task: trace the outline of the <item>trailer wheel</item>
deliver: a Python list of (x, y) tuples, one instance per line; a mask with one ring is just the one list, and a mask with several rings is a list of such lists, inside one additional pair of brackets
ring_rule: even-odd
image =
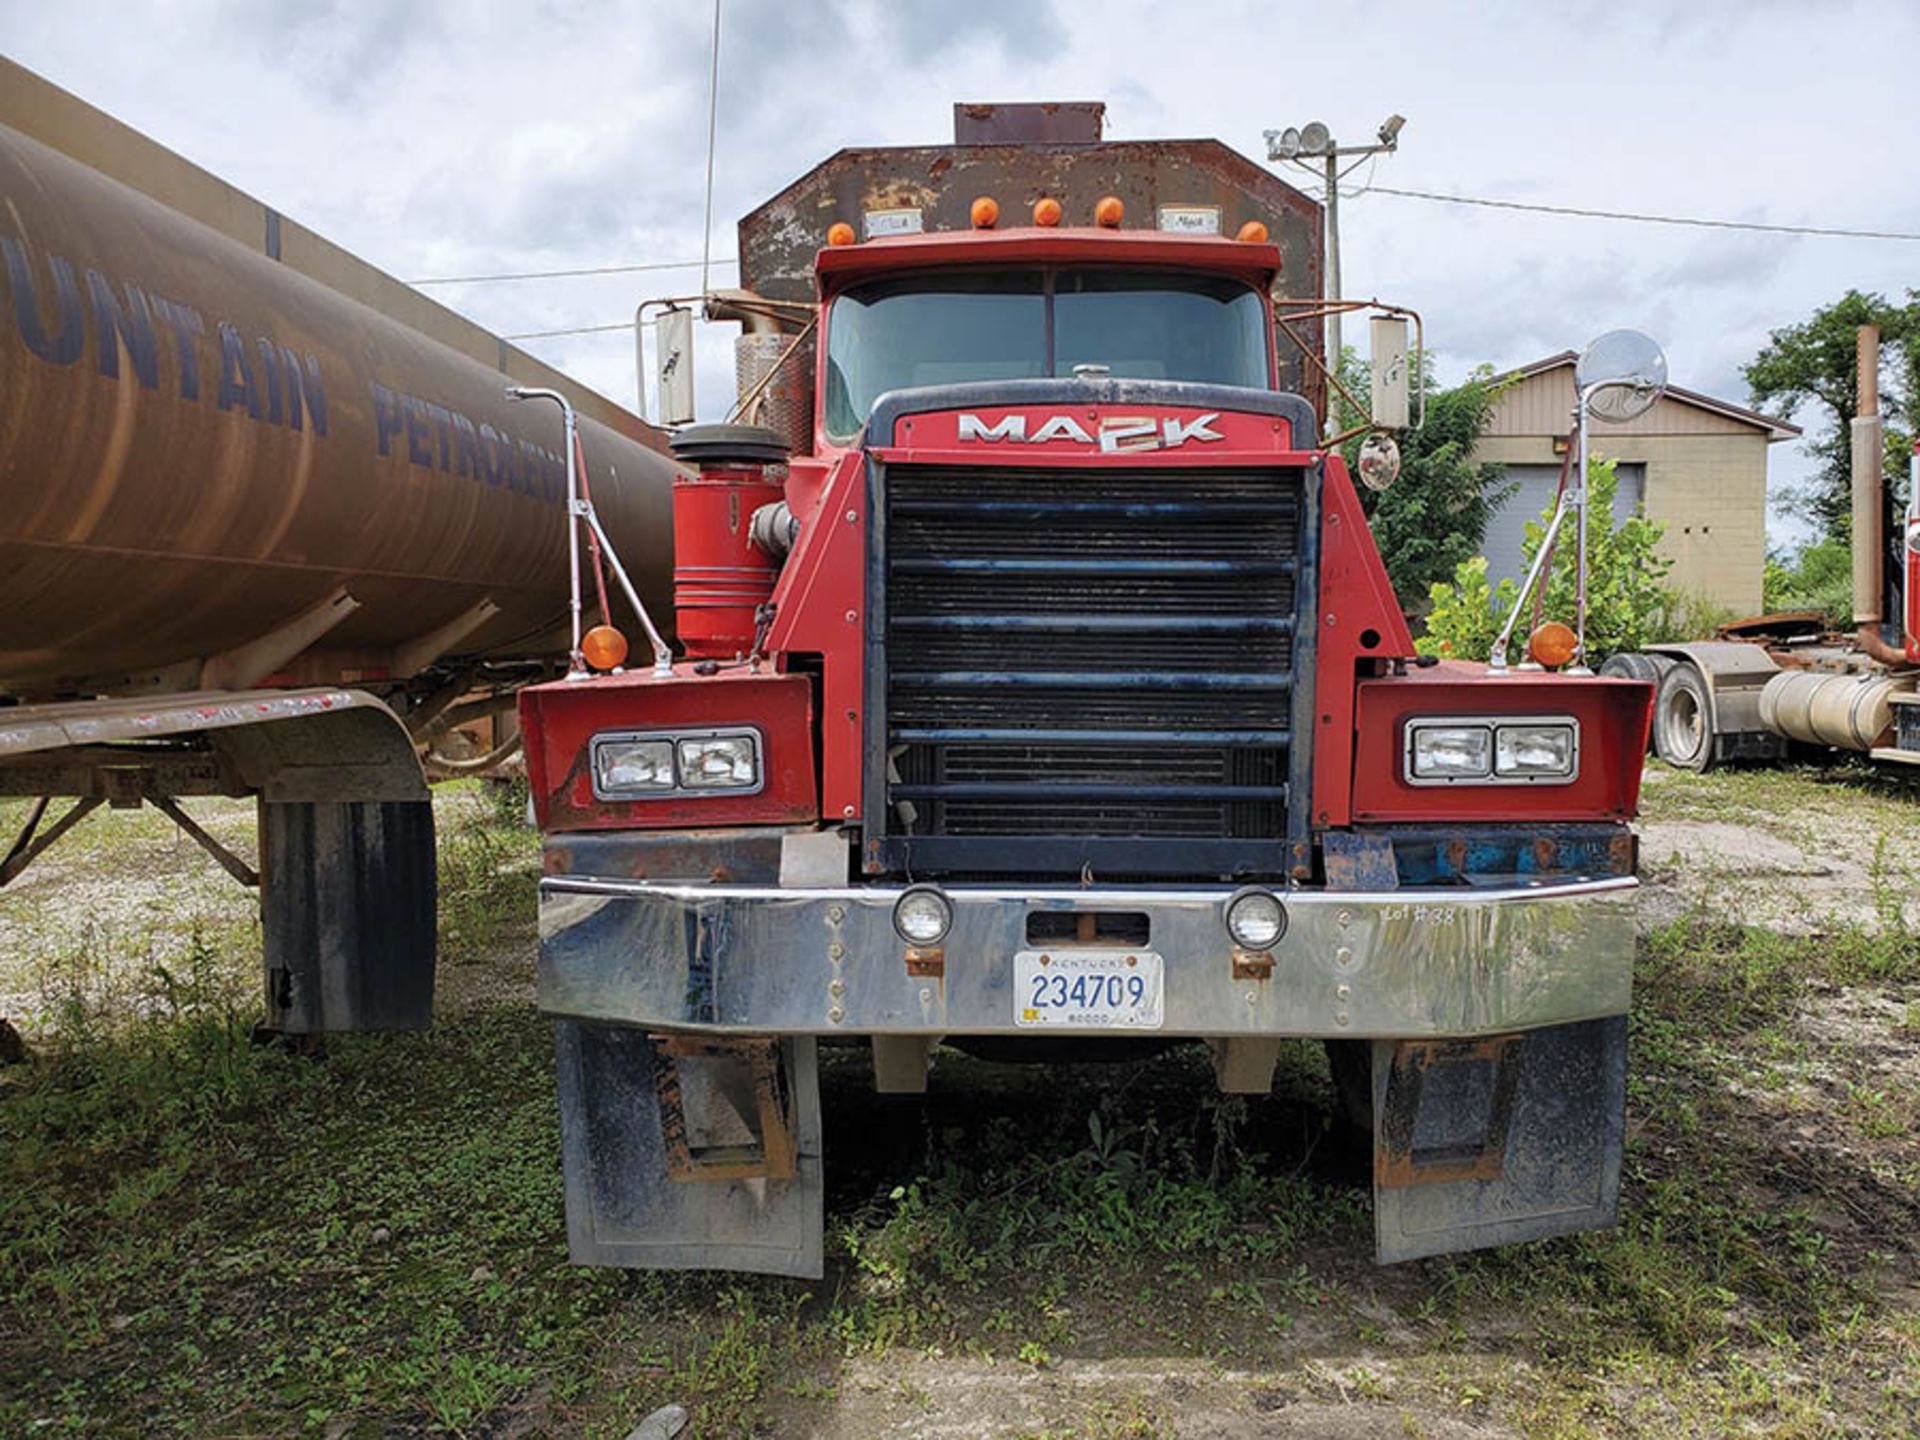
[(1660, 680), (1655, 701), (1652, 730), (1656, 756), (1674, 767), (1703, 773), (1713, 768), (1716, 758), (1714, 710), (1712, 695), (1700, 670), (1690, 662), (1675, 663)]

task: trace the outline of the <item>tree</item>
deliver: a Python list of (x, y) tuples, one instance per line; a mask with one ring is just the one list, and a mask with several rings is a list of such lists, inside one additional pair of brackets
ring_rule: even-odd
[[(1490, 513), (1513, 490), (1499, 464), (1471, 462), (1471, 453), (1487, 424), (1500, 388), (1485, 366), (1462, 384), (1447, 390), (1432, 389), (1430, 371), (1423, 424), (1398, 435), (1403, 464), (1397, 482), (1385, 492), (1361, 491), (1362, 504), (1392, 583), (1403, 607), (1411, 607), (1479, 550)], [(1368, 367), (1349, 349), (1343, 359), (1342, 380), (1356, 396), (1365, 397), (1370, 385)], [(1343, 429), (1362, 420), (1335, 395)], [(1349, 470), (1354, 469), (1361, 436), (1345, 446)]]
[[(1678, 598), (1663, 585), (1673, 561), (1655, 553), (1665, 525), (1647, 519), (1640, 508), (1616, 525), (1610, 522), (1617, 481), (1615, 461), (1590, 459), (1587, 479), (1590, 499), (1587, 646), (1589, 664), (1613, 654), (1638, 650), (1657, 636)], [(1433, 584), (1425, 634), (1415, 641), (1420, 653), (1484, 661), (1520, 590), (1511, 577), (1489, 586), (1486, 559), (1474, 556), (1459, 563), (1452, 580)], [(1577, 615), (1576, 517), (1570, 512), (1557, 539), (1541, 615), (1573, 625)], [(1529, 569), (1541, 547), (1552, 508), (1527, 524), (1522, 563)], [(1514, 637), (1523, 643), (1531, 618), (1531, 607), (1522, 616)]]
[(1909, 292), (1907, 304), (1898, 306), (1879, 295), (1849, 290), (1840, 300), (1815, 312), (1806, 322), (1772, 331), (1768, 343), (1742, 371), (1758, 408), (1774, 407), (1781, 418), (1792, 419), (1804, 404), (1816, 405), (1825, 424), (1805, 446), (1819, 467), (1801, 499), (1827, 538), (1845, 540), (1850, 532), (1851, 452), (1850, 423), (1858, 411), (1856, 331), (1863, 324), (1879, 325), (1882, 339), (1881, 410), (1887, 421), (1889, 468), (1897, 494), (1920, 393), (1920, 292)]

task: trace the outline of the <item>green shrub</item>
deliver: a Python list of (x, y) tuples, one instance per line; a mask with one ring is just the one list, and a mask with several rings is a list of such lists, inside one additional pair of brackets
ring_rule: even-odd
[(1692, 591), (1674, 591), (1669, 594), (1668, 601), (1655, 616), (1645, 639), (1650, 642), (1674, 642), (1696, 640), (1711, 636), (1719, 627), (1742, 617), (1733, 609)]
[(1763, 606), (1766, 611), (1818, 610), (1824, 614), (1830, 624), (1844, 629), (1851, 621), (1853, 597), (1850, 548), (1845, 541), (1830, 539), (1807, 543), (1789, 558), (1779, 553), (1768, 554), (1763, 581)]
[[(1662, 584), (1673, 563), (1655, 552), (1665, 526), (1647, 519), (1639, 509), (1616, 525), (1607, 524), (1617, 486), (1614, 461), (1589, 461), (1590, 516), (1587, 644), (1590, 664), (1616, 653), (1638, 649), (1659, 636), (1662, 616), (1672, 613), (1680, 598)], [(1518, 595), (1518, 585), (1509, 578), (1490, 588), (1485, 558), (1475, 557), (1459, 563), (1453, 581), (1433, 584), (1424, 635), (1415, 642), (1419, 652), (1451, 658), (1485, 659)], [(1577, 611), (1576, 528), (1570, 516), (1557, 540), (1541, 615), (1573, 625)], [(1527, 524), (1522, 565), (1530, 567), (1541, 546), (1551, 514), (1550, 509)], [(1522, 640), (1532, 617), (1530, 611), (1516, 628), (1516, 640)]]

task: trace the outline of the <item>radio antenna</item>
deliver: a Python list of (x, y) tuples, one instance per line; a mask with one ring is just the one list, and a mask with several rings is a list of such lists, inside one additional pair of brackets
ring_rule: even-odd
[(707, 151), (702, 246), (701, 289), (703, 300), (710, 294), (711, 222), (712, 213), (717, 123), (717, 94), (720, 42), (722, 0), (714, 0), (713, 31), (711, 50), (709, 106), (709, 130)]

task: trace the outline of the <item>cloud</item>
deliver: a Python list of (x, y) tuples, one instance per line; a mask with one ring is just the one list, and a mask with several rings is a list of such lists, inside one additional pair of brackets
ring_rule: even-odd
[(1787, 263), (1800, 240), (1784, 235), (1737, 234), (1721, 233), (1695, 243), (1682, 258), (1650, 275), (1651, 285), (1664, 290), (1696, 290), (1736, 286), (1755, 294)]
[(288, 70), (314, 86), (336, 106), (348, 106), (385, 82), (433, 26), (430, 8), (404, 0), (226, 0), (211, 18), (217, 26), (249, 38), (260, 61)]
[[(947, 47), (985, 42), (1010, 55), (1038, 57), (1061, 48), (1069, 39), (1050, 7), (1024, 0), (898, 0), (883, 7), (886, 29), (909, 57), (935, 54)], [(977, 99), (995, 97), (955, 97)]]

